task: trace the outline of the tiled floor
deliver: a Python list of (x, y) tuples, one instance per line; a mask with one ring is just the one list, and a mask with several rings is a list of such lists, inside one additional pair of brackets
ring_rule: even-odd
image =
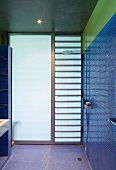
[[(14, 145), (12, 149), (12, 154), (10, 158), (2, 170), (91, 170), (89, 163), (85, 154), (84, 150), (82, 146), (74, 145)], [(78, 161), (78, 158), (82, 158), (82, 161)]]
[(0, 156), (0, 170), (1, 170), (1, 166), (2, 168), (4, 163), (5, 165), (5, 161), (6, 162), (8, 157), (2, 156), (4, 157)]

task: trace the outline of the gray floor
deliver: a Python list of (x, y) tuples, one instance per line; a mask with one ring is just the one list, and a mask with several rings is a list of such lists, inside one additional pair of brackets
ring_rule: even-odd
[[(85, 154), (84, 150), (82, 146), (74, 145), (14, 145), (12, 149), (12, 154), (10, 158), (2, 170), (91, 170), (89, 163)], [(82, 158), (82, 161), (78, 161), (78, 158)]]

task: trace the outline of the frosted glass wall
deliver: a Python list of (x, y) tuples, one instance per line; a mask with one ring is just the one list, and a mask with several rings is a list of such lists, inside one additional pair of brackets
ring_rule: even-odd
[(12, 70), (12, 97), (13, 127), (13, 139), (16, 141), (51, 141), (51, 35), (14, 35), (10, 34), (10, 45), (13, 49)]

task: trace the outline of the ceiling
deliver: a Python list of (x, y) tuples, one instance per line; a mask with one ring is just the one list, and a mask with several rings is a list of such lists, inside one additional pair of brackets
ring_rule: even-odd
[[(5, 0), (3, 1), (1, 0), (0, 5), (0, 31), (17, 32), (46, 32), (65, 33), (82, 33), (93, 11), (98, 0)], [(41, 24), (38, 24), (37, 21), (39, 19), (43, 20)]]

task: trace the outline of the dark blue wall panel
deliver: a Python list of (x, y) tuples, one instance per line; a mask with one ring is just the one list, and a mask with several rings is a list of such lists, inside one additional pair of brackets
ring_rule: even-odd
[(0, 168), (1, 170), (3, 166), (6, 162), (10, 156), (11, 154), (11, 48), (8, 46), (3, 46), (5, 45), (1, 46), (0, 47), (0, 119), (9, 119), (10, 123), (9, 130), (3, 134), (0, 138)]
[(109, 120), (109, 118), (116, 117), (116, 12), (105, 26), (100, 32), (85, 52), (83, 56), (83, 60), (84, 70), (83, 74), (84, 78), (83, 83), (84, 99), (89, 100), (92, 104), (92, 109), (83, 109), (83, 145), (85, 148), (88, 157), (92, 166), (93, 170), (116, 170), (116, 125), (112, 124)]

